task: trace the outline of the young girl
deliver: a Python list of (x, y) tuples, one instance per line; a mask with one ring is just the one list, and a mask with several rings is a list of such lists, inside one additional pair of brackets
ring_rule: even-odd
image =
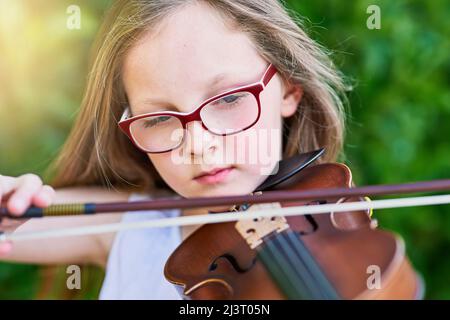
[[(188, 197), (202, 197), (250, 193), (272, 173), (276, 172), (277, 162), (282, 158), (324, 147), (327, 151), (320, 161), (335, 161), (342, 148), (344, 125), (341, 99), (344, 88), (341, 78), (324, 51), (305, 34), (299, 24), (277, 0), (156, 0), (140, 1), (118, 0), (106, 17), (99, 36), (94, 59), (81, 109), (72, 131), (53, 167), (56, 175), (50, 186), (33, 173), (16, 177), (0, 176), (0, 194), (3, 203), (14, 215), (20, 215), (31, 205), (46, 207), (53, 203), (132, 201), (168, 195)], [(100, 299), (179, 299), (176, 289), (163, 277), (163, 267), (171, 252), (198, 226), (192, 227), (151, 229), (27, 242), (3, 243), (0, 248), (2, 260), (48, 264), (91, 263), (107, 267)], [(3, 219), (1, 226), (2, 231), (27, 231), (159, 218), (180, 215), (205, 214), (208, 210), (225, 208), (206, 208), (195, 210), (171, 210), (78, 217), (32, 219), (21, 224), (15, 220)]]

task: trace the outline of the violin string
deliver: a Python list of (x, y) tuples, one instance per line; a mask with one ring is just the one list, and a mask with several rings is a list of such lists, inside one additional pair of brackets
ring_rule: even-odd
[(299, 278), (294, 276), (295, 274), (295, 268), (293, 268), (285, 262), (283, 258), (278, 251), (274, 248), (274, 244), (272, 240), (269, 240), (264, 247), (260, 252), (261, 257), (264, 263), (269, 269), (273, 275), (277, 283), (279, 283), (282, 288), (289, 299), (306, 299), (311, 295), (308, 293), (309, 289), (305, 283)]
[(284, 252), (288, 257), (294, 268), (300, 267), (303, 270), (299, 271), (299, 277), (308, 277), (305, 279), (310, 279), (309, 283), (313, 294), (311, 297), (321, 299), (337, 299), (338, 297), (334, 289), (330, 284), (328, 280), (324, 275), (320, 267), (315, 262), (308, 250), (303, 243), (301, 239), (297, 238), (292, 230), (289, 230), (278, 237), (281, 246), (285, 249), (289, 250), (289, 252)]
[(64, 228), (53, 230), (34, 231), (11, 233), (0, 233), (0, 242), (5, 241), (13, 241), (30, 240), (68, 236), (74, 236), (114, 232), (122, 230), (131, 230), (155, 227), (166, 227), (188, 225), (196, 225), (208, 223), (217, 223), (251, 219), (261, 217), (286, 216), (312, 214), (320, 214), (334, 212), (343, 212), (392, 208), (432, 205), (437, 205), (450, 203), (450, 194), (444, 195), (395, 199), (379, 200), (348, 202), (337, 204), (324, 204), (304, 206), (263, 209), (252, 211), (217, 213), (213, 214), (189, 216), (184, 216), (172, 218), (163, 218), (154, 220), (131, 222), (123, 222), (99, 225), (94, 225), (71, 228)]
[(302, 272), (306, 273), (307, 271), (299, 260), (299, 265), (297, 266), (293, 262), (290, 257), (283, 252), (282, 247), (278, 240), (278, 235), (273, 241), (276, 246), (278, 243), (279, 248), (269, 247), (268, 250), (275, 256), (275, 249), (279, 255), (283, 254), (283, 261), (285, 264), (289, 264), (289, 270), (285, 272), (290, 272), (294, 276), (295, 276), (298, 283), (302, 283), (302, 291), (306, 294), (305, 298), (308, 298), (312, 296), (315, 286), (311, 282), (311, 277), (302, 277), (300, 273)]
[(298, 254), (294, 248), (290, 246), (284, 238), (284, 232), (276, 236), (274, 241), (278, 243), (279, 250), (285, 257), (285, 259), (290, 266), (290, 270), (293, 270), (297, 278), (304, 282), (308, 292), (308, 298), (317, 298), (321, 297), (320, 289), (315, 280), (315, 278), (305, 264), (305, 262)]
[[(324, 299), (328, 297), (325, 294), (328, 287), (327, 285), (324, 285), (324, 277), (322, 272), (321, 274), (321, 269), (315, 264), (308, 250), (304, 245), (302, 240), (297, 238), (293, 241), (291, 237), (293, 232), (289, 232), (284, 235), (283, 240), (294, 248), (294, 252), (296, 252), (299, 256), (299, 260), (302, 261), (310, 276), (314, 281), (316, 283), (316, 287), (320, 293), (320, 294)], [(287, 237), (287, 239), (284, 238)]]
[(277, 284), (280, 289), (288, 299), (301, 299), (305, 297), (304, 293), (303, 295), (304, 290), (302, 290), (302, 283), (294, 285), (291, 281), (285, 276), (281, 266), (277, 263), (271, 252), (265, 247), (258, 250), (258, 258), (263, 264), (268, 273)]
[(313, 274), (312, 270), (308, 267), (307, 263), (308, 261), (303, 258), (300, 253), (301, 248), (296, 247), (286, 241), (284, 233), (280, 238), (280, 240), (283, 244), (285, 248), (289, 248), (290, 252), (290, 258), (292, 259), (296, 257), (295, 261), (290, 260), (294, 268), (300, 266), (302, 267), (301, 276), (306, 277), (311, 288), (311, 298), (317, 299), (321, 299), (325, 298), (322, 293), (320, 282), (318, 281), (318, 277)]
[(286, 233), (284, 237), (286, 242), (293, 246), (297, 250), (295, 250), (300, 256), (300, 260), (302, 260), (305, 264), (313, 278), (318, 284), (318, 287), (321, 288), (321, 292), (325, 294), (324, 299), (338, 299), (339, 297), (335, 289), (331, 284), (329, 280), (325, 275), (322, 269), (313, 257), (303, 241), (295, 232), (291, 231)]

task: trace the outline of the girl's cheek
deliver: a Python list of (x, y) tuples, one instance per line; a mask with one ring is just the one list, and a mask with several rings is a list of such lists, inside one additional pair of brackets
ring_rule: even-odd
[(149, 158), (151, 162), (160, 175), (164, 178), (173, 174), (176, 169), (177, 166), (173, 163), (171, 158), (170, 153), (166, 153), (162, 154), (154, 154), (150, 155), (149, 153)]
[(280, 110), (281, 100), (281, 96), (280, 92), (272, 92), (261, 97), (261, 114), (257, 123), (251, 128), (237, 135), (234, 144), (227, 138), (227, 148), (232, 147), (232, 152), (235, 156), (236, 162), (243, 170), (252, 176), (266, 176), (272, 174), (274, 169), (281, 158), (282, 154), (282, 119)]
[(282, 134), (277, 123), (273, 123), (274, 126), (263, 125), (262, 127), (254, 128), (253, 131), (241, 136), (242, 144), (236, 144), (233, 152), (237, 155), (236, 162), (242, 169), (252, 175), (269, 175), (272, 173), (273, 169), (281, 158), (281, 148)]
[(280, 109), (281, 102), (275, 94), (271, 96), (266, 96), (265, 104), (266, 110), (261, 115), (261, 122), (257, 128), (258, 134), (258, 143), (255, 147), (258, 157), (258, 173), (262, 175), (268, 175), (272, 174), (275, 167), (282, 156), (282, 119)]

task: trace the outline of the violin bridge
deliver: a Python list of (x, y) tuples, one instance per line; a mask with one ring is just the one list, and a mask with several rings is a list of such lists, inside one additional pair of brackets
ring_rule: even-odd
[[(237, 230), (241, 235), (247, 242), (252, 250), (259, 246), (263, 242), (263, 238), (274, 232), (280, 233), (290, 227), (289, 226), (285, 217), (281, 216), (274, 216), (272, 217), (260, 217), (252, 219), (246, 220), (241, 220), (237, 222), (235, 226)], [(246, 211), (251, 211), (267, 209), (274, 209), (281, 208), (281, 205), (278, 203), (266, 203), (262, 204), (255, 204), (249, 207)]]

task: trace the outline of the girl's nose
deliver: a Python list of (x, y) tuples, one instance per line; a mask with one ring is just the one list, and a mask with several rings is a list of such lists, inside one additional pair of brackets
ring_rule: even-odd
[(203, 157), (205, 153), (209, 153), (214, 152), (217, 148), (217, 137), (207, 130), (203, 128), (201, 121), (193, 121), (188, 123), (186, 127), (186, 134), (184, 147), (187, 154), (191, 154), (195, 156)]

